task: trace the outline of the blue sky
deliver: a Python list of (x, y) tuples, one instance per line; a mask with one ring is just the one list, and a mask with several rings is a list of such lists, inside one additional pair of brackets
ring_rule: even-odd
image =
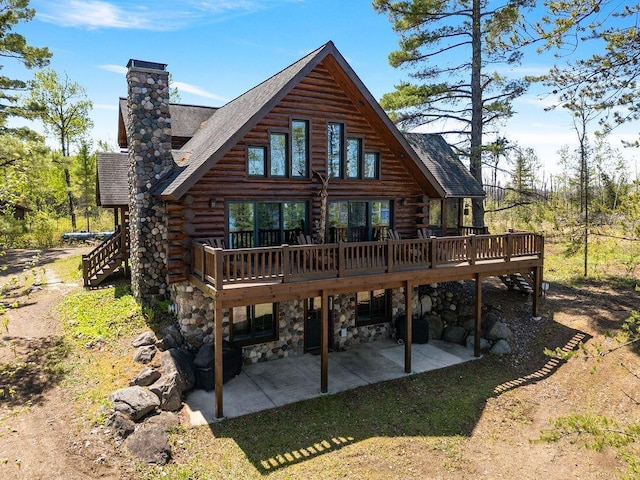
[[(221, 106), (331, 39), (377, 100), (406, 76), (406, 72), (389, 67), (387, 55), (397, 47), (397, 37), (386, 17), (373, 12), (370, 0), (90, 0), (30, 0), (37, 15), (32, 21), (17, 28), (33, 46), (48, 46), (53, 53), (51, 68), (84, 86), (94, 105), (92, 116), (95, 126), (92, 137), (115, 145), (117, 122), (117, 98), (126, 94), (125, 65), (130, 58), (166, 63), (184, 103)], [(545, 172), (557, 172), (557, 150), (564, 144), (576, 147), (570, 117), (566, 112), (543, 112), (552, 100), (541, 96), (538, 87), (514, 103), (516, 114), (502, 130), (523, 146), (534, 148), (543, 162)], [(510, 75), (542, 73), (554, 62), (552, 56), (526, 56), (522, 65), (511, 71), (500, 71)], [(610, 138), (611, 143), (617, 147), (621, 138), (636, 139), (638, 128), (625, 128)], [(3, 70), (11, 77), (29, 79), (29, 72), (8, 63)], [(633, 152), (626, 151), (633, 175), (637, 164)]]

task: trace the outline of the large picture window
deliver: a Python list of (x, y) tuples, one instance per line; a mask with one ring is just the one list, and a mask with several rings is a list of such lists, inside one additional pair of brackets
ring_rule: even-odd
[(347, 178), (353, 179), (354, 178), (362, 178), (362, 140), (358, 138), (349, 138), (347, 141)]
[(331, 178), (342, 178), (344, 153), (344, 125), (340, 123), (327, 123), (327, 169), (328, 173)]
[(307, 203), (302, 201), (291, 201), (287, 202), (230, 202), (228, 209), (228, 229), (229, 235), (228, 244), (230, 248), (248, 248), (264, 246), (276, 246), (285, 243), (293, 244), (299, 234), (308, 234), (306, 226), (308, 216)]
[(242, 345), (261, 343), (277, 339), (277, 304), (258, 304), (256, 305), (242, 306), (232, 308), (230, 312), (231, 319), (230, 338), (232, 342)]
[(304, 120), (293, 120), (291, 124), (291, 154), (292, 160), (291, 177), (308, 178), (309, 151), (309, 122)]
[(387, 200), (363, 201), (337, 201), (329, 202), (328, 209), (328, 241), (332, 243), (342, 241), (354, 242), (358, 241), (385, 240), (391, 224), (391, 202)]
[(363, 325), (387, 322), (389, 318), (389, 295), (387, 290), (381, 289), (376, 290), (364, 291), (356, 293), (356, 325)]

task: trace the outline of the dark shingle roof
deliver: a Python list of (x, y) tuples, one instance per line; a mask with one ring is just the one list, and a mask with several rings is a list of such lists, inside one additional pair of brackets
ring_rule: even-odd
[(176, 199), (180, 197), (220, 159), (228, 150), (234, 146), (255, 123), (282, 98), (296, 82), (320, 62), (319, 53), (324, 50), (334, 49), (333, 44), (329, 42), (270, 78), (218, 109), (182, 149), (183, 155), (173, 175), (154, 192), (164, 197)]
[(129, 204), (129, 187), (128, 178), (129, 164), (128, 155), (123, 153), (116, 153), (98, 152), (97, 159), (97, 202), (99, 206), (106, 207), (110, 207), (125, 206)]
[(404, 133), (405, 137), (422, 162), (445, 191), (445, 197), (484, 197), (485, 194), (482, 187), (462, 163), (449, 145), (440, 134)]
[[(169, 111), (172, 121), (172, 136), (186, 138), (191, 138), (211, 116), (219, 108), (216, 107), (169, 103)], [(119, 126), (119, 143), (121, 148), (126, 148), (129, 132), (125, 132), (127, 111), (127, 98), (119, 98), (120, 115)]]

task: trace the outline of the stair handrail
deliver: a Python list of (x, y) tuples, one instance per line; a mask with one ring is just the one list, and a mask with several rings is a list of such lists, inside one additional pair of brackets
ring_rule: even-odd
[(90, 286), (90, 279), (95, 275), (121, 252), (122, 248), (121, 243), (121, 238), (123, 231), (118, 224), (113, 235), (103, 241), (99, 244), (89, 253), (82, 256), (83, 275), (84, 287)]

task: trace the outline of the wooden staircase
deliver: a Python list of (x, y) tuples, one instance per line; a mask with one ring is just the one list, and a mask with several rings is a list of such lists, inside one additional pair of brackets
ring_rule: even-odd
[(509, 274), (499, 275), (500, 280), (511, 290), (519, 290), (523, 292), (530, 293), (534, 293), (533, 284), (533, 279), (530, 274), (512, 273), (514, 274)]
[(82, 256), (84, 287), (97, 287), (107, 278), (115, 272), (121, 270), (128, 271), (129, 248), (128, 229), (123, 229), (118, 226), (113, 236), (105, 240), (88, 254)]

